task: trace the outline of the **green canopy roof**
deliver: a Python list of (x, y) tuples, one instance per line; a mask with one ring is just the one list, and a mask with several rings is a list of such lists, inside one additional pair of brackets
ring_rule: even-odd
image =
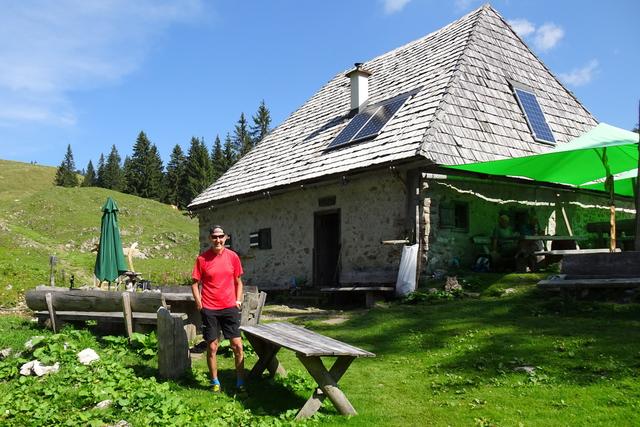
[(515, 158), (461, 165), (449, 166), (444, 166), (451, 169), (475, 172), (484, 174), (527, 178), (538, 181), (579, 186), (587, 183), (591, 183), (610, 174), (614, 175), (631, 170), (638, 167), (638, 134), (605, 124), (599, 124), (595, 128), (570, 142), (558, 147), (553, 151), (547, 153)]
[(113, 282), (122, 274), (127, 271), (126, 263), (121, 242), (117, 216), (118, 208), (116, 202), (109, 196), (102, 208), (103, 214), (101, 224), (101, 231), (99, 247), (94, 270), (95, 275), (99, 280)]

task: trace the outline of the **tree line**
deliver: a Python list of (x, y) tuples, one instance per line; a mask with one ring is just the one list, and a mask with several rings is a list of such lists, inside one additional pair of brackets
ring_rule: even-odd
[[(124, 162), (114, 144), (107, 157), (101, 154), (96, 168), (90, 159), (84, 171), (77, 171), (70, 144), (63, 159), (57, 170), (54, 181), (55, 185), (67, 187), (102, 187), (171, 204), (183, 209), (198, 195), (216, 180), (270, 132), (271, 119), (269, 110), (262, 101), (250, 124), (242, 112), (231, 136), (228, 132), (223, 143), (217, 135), (210, 151), (202, 138), (192, 137), (186, 155), (179, 143), (175, 145), (165, 169), (157, 148), (142, 130), (138, 135), (130, 156), (125, 157)], [(77, 176), (82, 174), (82, 180)]]

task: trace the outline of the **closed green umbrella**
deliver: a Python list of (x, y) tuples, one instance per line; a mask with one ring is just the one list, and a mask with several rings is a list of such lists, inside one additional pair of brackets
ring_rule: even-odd
[(122, 274), (127, 271), (127, 268), (122, 247), (117, 217), (118, 208), (116, 202), (109, 196), (102, 208), (103, 214), (101, 224), (101, 232), (99, 246), (94, 272), (95, 276), (101, 281), (106, 281), (113, 282)]

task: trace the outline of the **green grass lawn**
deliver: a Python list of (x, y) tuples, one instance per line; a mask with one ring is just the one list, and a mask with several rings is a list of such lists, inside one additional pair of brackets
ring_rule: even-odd
[[(376, 353), (377, 357), (356, 360), (339, 384), (360, 415), (348, 419), (338, 415), (331, 405), (325, 404), (319, 417), (309, 424), (334, 425), (536, 426), (640, 425), (640, 305), (587, 302), (564, 303), (562, 299), (537, 292), (532, 285), (538, 275), (479, 275), (466, 278), (465, 286), (481, 294), (480, 298), (455, 298), (404, 304), (397, 302), (379, 305), (370, 310), (353, 312), (347, 322), (336, 325), (317, 320), (303, 322), (311, 329)], [(230, 392), (215, 396), (206, 390), (206, 367), (204, 359), (194, 362), (192, 376), (180, 382), (156, 383), (156, 358), (145, 360), (120, 346), (117, 369), (131, 369), (114, 379), (90, 375), (78, 384), (72, 382), (64, 388), (58, 386), (55, 377), (23, 380), (6, 375), (11, 358), (0, 366), (5, 379), (0, 382), (0, 395), (18, 394), (24, 402), (34, 401), (40, 407), (50, 404), (74, 418), (97, 413), (92, 407), (100, 398), (101, 381), (106, 381), (117, 399), (125, 392), (142, 397), (134, 404), (126, 399), (96, 418), (105, 423), (125, 419), (136, 425), (145, 425), (145, 416), (156, 414), (149, 419), (179, 418), (196, 424), (204, 421), (214, 425), (287, 425), (311, 392), (313, 383), (293, 353), (283, 350), (278, 356), (290, 373), (289, 378), (273, 380), (263, 378), (249, 383), (250, 398), (237, 401)], [(20, 347), (30, 335), (48, 334), (27, 320), (3, 316), (0, 320), (0, 347)], [(234, 380), (232, 358), (220, 358), (221, 382), (228, 392)], [(99, 353), (108, 354), (114, 351), (111, 345), (96, 343)], [(78, 368), (69, 360), (61, 369), (65, 374)], [(14, 400), (4, 398), (0, 403), (3, 412)], [(47, 397), (47, 390), (56, 390), (62, 397)], [(166, 401), (165, 414), (156, 392)], [(139, 385), (117, 387), (118, 381)], [(256, 361), (255, 356), (248, 356), (248, 367)], [(139, 388), (155, 391), (149, 395), (142, 393)], [(82, 335), (81, 340), (96, 340), (91, 336)], [(194, 417), (177, 412), (180, 407)], [(0, 422), (12, 423), (6, 416)], [(512, 289), (505, 294), (499, 289)]]

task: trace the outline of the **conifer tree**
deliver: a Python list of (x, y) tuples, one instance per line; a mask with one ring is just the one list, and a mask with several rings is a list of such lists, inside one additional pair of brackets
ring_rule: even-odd
[(84, 174), (84, 178), (82, 183), (81, 186), (86, 187), (92, 187), (96, 185), (97, 178), (95, 170), (91, 160), (90, 159)]
[(75, 187), (79, 185), (78, 178), (76, 174), (76, 170), (72, 152), (69, 144), (67, 148), (65, 156), (61, 164), (58, 168), (56, 174), (54, 182), (56, 186), (71, 187)]
[(252, 116), (253, 124), (251, 127), (250, 133), (252, 141), (252, 145), (254, 146), (258, 143), (269, 133), (270, 129), (271, 119), (269, 110), (266, 106), (263, 99), (255, 115)]
[(158, 200), (160, 199), (162, 189), (163, 165), (156, 147), (150, 142), (145, 133), (141, 131), (138, 136), (134, 145), (132, 156), (129, 162), (125, 162), (125, 191), (130, 194)]
[(106, 188), (118, 191), (122, 191), (124, 187), (124, 176), (121, 164), (121, 158), (114, 144), (112, 148), (105, 165), (102, 181), (103, 187)]
[(225, 161), (221, 143), (220, 139), (218, 135), (216, 135), (211, 157), (212, 163), (212, 176), (214, 182), (216, 180), (226, 171), (225, 166)]
[(221, 169), (222, 173), (226, 172), (237, 160), (237, 157), (233, 149), (233, 144), (232, 139), (229, 133), (227, 133), (225, 140), (224, 148), (223, 153), (223, 166)]
[(96, 186), (99, 187), (105, 188), (104, 182), (105, 164), (105, 160), (104, 155), (102, 152), (99, 158), (97, 171), (96, 182)]
[(246, 154), (253, 146), (246, 119), (244, 113), (241, 113), (241, 115), (236, 125), (235, 125), (233, 141), (235, 150), (237, 154), (238, 158), (240, 158)]
[(165, 190), (163, 198), (164, 202), (177, 206), (180, 208), (185, 208), (190, 200), (186, 200), (187, 196), (185, 196), (186, 180), (186, 158), (180, 145), (176, 144), (172, 151), (166, 170), (165, 179)]
[(212, 171), (211, 160), (207, 149), (202, 139), (192, 137), (186, 164), (186, 173), (185, 200), (187, 204), (189, 203), (198, 195), (212, 183)]

